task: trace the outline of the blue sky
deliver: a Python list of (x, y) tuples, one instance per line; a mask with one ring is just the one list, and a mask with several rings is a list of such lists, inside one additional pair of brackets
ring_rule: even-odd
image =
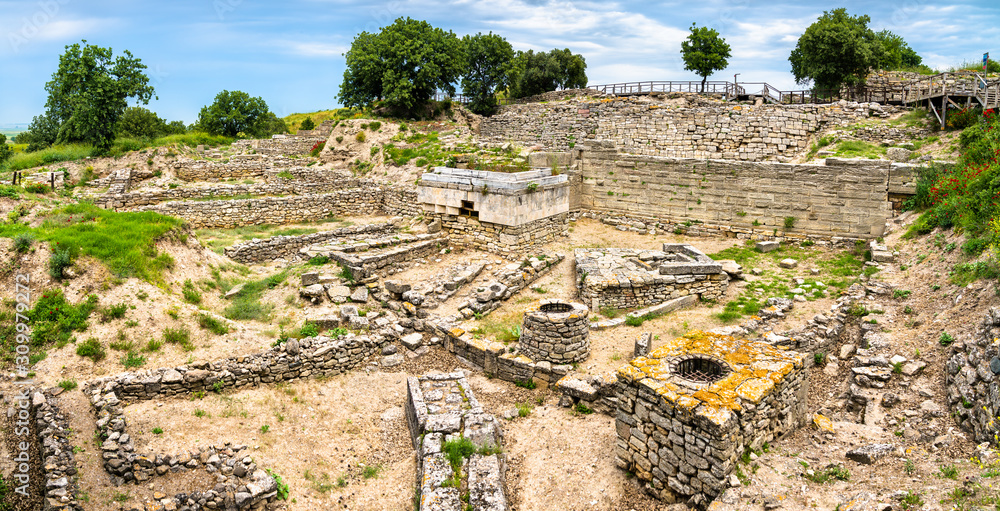
[(894, 2), (848, 1), (835, 4), (814, 1), (706, 0), (691, 2), (632, 2), (545, 0), (374, 0), (366, 3), (350, 0), (291, 0), (280, 2), (241, 0), (158, 1), (64, 0), (0, 1), (0, 125), (27, 121), (44, 110), (44, 84), (55, 70), (65, 45), (87, 39), (89, 43), (114, 48), (116, 55), (127, 48), (149, 66), (148, 73), (159, 97), (148, 106), (168, 120), (195, 121), (199, 109), (223, 89), (238, 89), (263, 98), (278, 116), (339, 106), (335, 97), (344, 71), (343, 53), (361, 30), (376, 31), (401, 15), (424, 20), (460, 35), (492, 31), (506, 37), (517, 50), (567, 48), (586, 57), (590, 84), (648, 80), (694, 80), (698, 77), (683, 69), (678, 50), (692, 22), (718, 29), (734, 49), (729, 67), (712, 78), (730, 80), (738, 72), (740, 81), (766, 81), (784, 90), (796, 89), (787, 59), (800, 34), (825, 10), (843, 6), (852, 14), (869, 14), (873, 30), (886, 28), (904, 37), (932, 68), (946, 68), (965, 60), (978, 60), (986, 50), (1000, 59), (1000, 6), (993, 0), (943, 4), (932, 0), (899, 0)]

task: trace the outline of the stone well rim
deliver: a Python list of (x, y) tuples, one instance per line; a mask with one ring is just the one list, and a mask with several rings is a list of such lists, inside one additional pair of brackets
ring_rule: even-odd
[[(554, 320), (566, 319), (572, 316), (577, 316), (585, 318), (589, 315), (589, 309), (585, 304), (559, 299), (546, 299), (539, 302), (525, 311), (525, 316), (542, 317)], [(562, 308), (569, 307), (568, 309), (557, 311), (552, 311), (544, 310), (551, 307)]]

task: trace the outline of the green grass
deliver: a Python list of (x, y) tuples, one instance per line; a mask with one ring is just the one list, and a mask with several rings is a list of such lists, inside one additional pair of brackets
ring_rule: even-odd
[[(242, 241), (248, 241), (254, 238), (263, 239), (268, 239), (275, 236), (296, 236), (318, 232), (320, 228), (310, 227), (302, 227), (290, 228), (268, 224), (247, 226), (227, 229), (200, 229), (195, 231), (196, 235), (202, 244), (221, 254), (224, 249)], [(312, 223), (316, 224), (337, 223), (336, 228), (350, 225), (350, 222), (344, 221), (338, 218), (333, 217)]]
[(89, 358), (96, 363), (106, 358), (107, 353), (98, 339), (92, 337), (77, 346), (76, 354), (82, 357)]
[(842, 141), (834, 149), (836, 156), (847, 158), (862, 158), (877, 159), (883, 156), (886, 152), (886, 148), (864, 141)]
[(29, 153), (16, 153), (3, 164), (2, 168), (6, 170), (22, 170), (59, 162), (80, 160), (87, 157), (92, 156), (93, 150), (90, 145), (80, 144), (68, 144), (64, 145), (53, 146), (42, 150)]
[(176, 328), (172, 328), (168, 327), (163, 330), (163, 342), (170, 344), (180, 345), (185, 351), (193, 351), (195, 348), (190, 339), (190, 332), (186, 327)]
[(806, 479), (820, 484), (836, 480), (845, 481), (849, 481), (850, 477), (850, 471), (841, 465), (830, 464), (824, 469), (814, 471), (811, 475), (807, 473), (803, 475)]
[(76, 380), (70, 379), (61, 380), (57, 385), (62, 388), (66, 391), (71, 391), (77, 388), (78, 384)]
[(104, 210), (88, 203), (80, 203), (61, 208), (46, 214), (41, 225), (35, 229), (23, 224), (0, 224), (0, 237), (12, 238), (22, 233), (31, 233), (36, 239), (48, 241), (55, 250), (68, 249), (74, 259), (79, 253), (91, 256), (105, 263), (113, 274), (119, 278), (136, 277), (158, 285), (165, 285), (162, 271), (173, 266), (174, 260), (167, 254), (161, 254), (156, 251), (155, 242), (182, 226), (182, 220), (150, 212), (120, 213)]
[[(243, 288), (233, 299), (232, 303), (224, 309), (223, 316), (232, 320), (253, 320), (268, 321), (275, 305), (261, 302), (261, 298), (266, 291), (275, 287), (285, 281), (288, 275), (288, 271), (282, 271), (276, 274), (257, 281), (246, 282)], [(218, 270), (213, 270), (213, 276), (219, 289), (224, 293), (237, 284), (235, 280), (222, 276)]]
[(209, 331), (217, 335), (223, 335), (229, 332), (229, 327), (223, 322), (213, 317), (206, 314), (199, 314), (198, 319), (198, 323), (200, 327)]
[(141, 367), (147, 363), (146, 357), (140, 355), (133, 351), (129, 351), (125, 356), (121, 357), (120, 361), (124, 367), (128, 369), (133, 368)]

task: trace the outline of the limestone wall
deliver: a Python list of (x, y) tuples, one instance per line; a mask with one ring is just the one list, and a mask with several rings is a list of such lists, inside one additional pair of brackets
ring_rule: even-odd
[(227, 161), (180, 159), (173, 164), (176, 177), (186, 181), (210, 181), (222, 179), (240, 179), (264, 177), (270, 168), (288, 168), (303, 164), (303, 159), (278, 156), (270, 157), (260, 154), (252, 154), (250, 155), (237, 155), (232, 157)]
[(195, 228), (228, 228), (247, 225), (284, 224), (313, 221), (334, 216), (353, 216), (378, 214), (415, 216), (421, 211), (416, 202), (416, 194), (411, 190), (372, 186), (321, 194), (234, 200), (204, 201), (178, 201), (138, 207), (135, 211), (152, 211), (163, 214), (183, 218)]
[[(887, 192), (890, 165), (888, 161), (827, 159), (825, 164), (790, 164), (671, 158), (617, 153), (612, 142), (597, 141), (588, 143), (582, 155), (581, 209), (668, 222), (720, 226), (738, 232), (788, 232), (797, 234), (864, 238), (880, 236), (891, 213)], [(789, 217), (795, 218), (793, 227), (786, 229), (784, 220)]]
[(129, 210), (142, 206), (156, 204), (167, 201), (175, 201), (189, 199), (209, 199), (217, 197), (248, 195), (258, 196), (315, 194), (345, 189), (358, 182), (330, 180), (325, 182), (301, 182), (293, 180), (279, 180), (279, 182), (254, 184), (220, 184), (212, 186), (184, 187), (123, 193), (108, 193), (98, 198), (96, 202), (101, 207), (118, 211)]
[(517, 226), (511, 226), (482, 222), (477, 218), (469, 216), (436, 215), (442, 221), (442, 226), (456, 243), (480, 250), (501, 254), (519, 254), (553, 241), (559, 236), (568, 235), (568, 214), (563, 213), (533, 221)]
[(970, 339), (961, 339), (950, 347), (951, 354), (946, 364), (946, 379), (950, 409), (957, 422), (966, 430), (972, 432), (976, 442), (990, 442), (994, 445), (1000, 444), (997, 438), (996, 417), (1000, 417), (1000, 395), (997, 381), (1000, 374), (1000, 362), (995, 362), (1000, 354), (1000, 308), (995, 307), (990, 309)]
[(829, 105), (765, 105), (755, 106), (696, 100), (678, 103), (660, 101), (646, 97), (622, 98), (577, 98), (553, 103), (532, 103), (504, 106), (497, 115), (483, 119), (480, 128), (482, 137), (518, 142), (526, 146), (539, 145), (548, 150), (567, 150), (589, 139), (610, 140), (620, 151), (634, 154), (680, 158), (705, 158), (753, 161), (776, 160), (793, 156), (808, 147), (810, 137), (828, 127), (855, 122), (894, 107), (843, 102)]

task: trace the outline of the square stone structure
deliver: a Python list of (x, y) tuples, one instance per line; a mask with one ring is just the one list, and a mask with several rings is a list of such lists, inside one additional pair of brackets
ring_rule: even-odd
[(804, 421), (808, 383), (804, 369), (805, 356), (796, 352), (782, 350), (764, 342), (744, 340), (728, 336), (695, 331), (662, 345), (644, 357), (638, 357), (618, 370), (616, 427), (617, 433), (616, 462), (620, 468), (634, 472), (641, 480), (649, 481), (660, 498), (682, 497), (703, 508), (724, 490), (740, 456), (748, 448), (755, 449), (794, 429)]
[(461, 241), (476, 248), (504, 254), (521, 252), (532, 247), (552, 241), (559, 235), (567, 233), (570, 190), (567, 174), (553, 175), (551, 169), (539, 169), (525, 172), (509, 173), (439, 167), (422, 175), (417, 188), (417, 199), (424, 211), (440, 218), (444, 229)]
[(599, 249), (576, 249), (574, 253), (581, 300), (593, 310), (608, 307), (621, 309), (651, 306), (676, 298), (693, 294), (706, 299), (716, 299), (725, 293), (729, 279), (720, 264), (689, 244), (665, 244), (661, 251), (617, 248)]

